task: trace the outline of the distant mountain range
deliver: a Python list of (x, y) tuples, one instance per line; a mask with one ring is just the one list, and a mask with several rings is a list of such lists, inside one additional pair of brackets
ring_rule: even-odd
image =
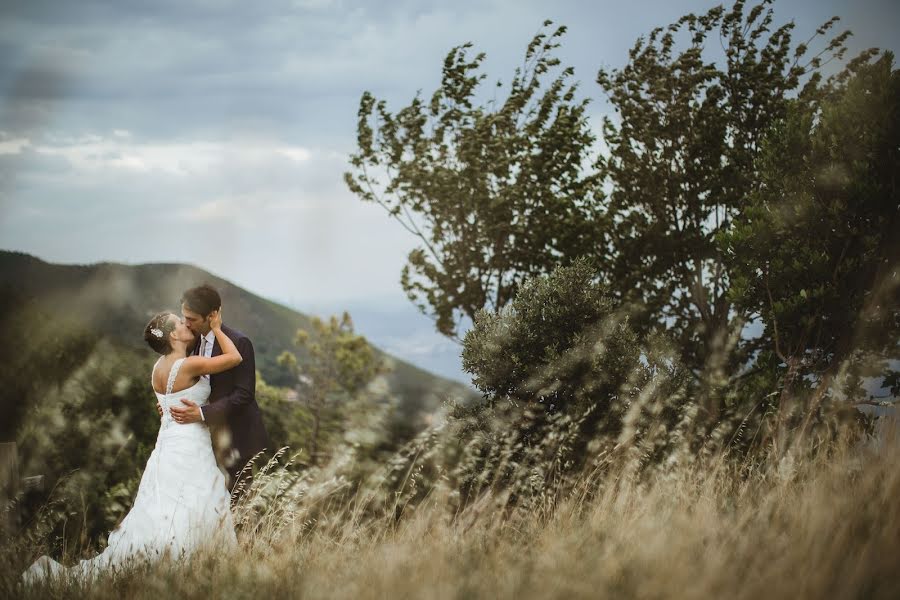
[[(0, 300), (4, 309), (3, 319), (15, 318), (15, 303), (26, 302), (47, 315), (59, 314), (121, 347), (148, 351), (148, 363), (152, 357), (142, 337), (144, 326), (153, 314), (166, 309), (178, 312), (181, 295), (184, 290), (202, 283), (209, 283), (218, 289), (223, 298), (223, 315), (227, 324), (247, 334), (254, 342), (257, 367), (267, 382), (282, 385), (289, 384), (277, 363), (277, 357), (285, 350), (298, 351), (293, 342), (297, 329), (309, 329), (309, 317), (287, 307), (260, 297), (204, 270), (185, 264), (158, 264), (126, 265), (114, 263), (101, 263), (89, 265), (64, 265), (48, 263), (28, 254), (0, 250)], [(472, 398), (473, 392), (462, 384), (437, 376), (382, 352), (394, 367), (387, 379), (392, 392), (400, 401), (400, 409), (408, 413), (430, 412), (439, 407), (442, 399), (447, 397)]]

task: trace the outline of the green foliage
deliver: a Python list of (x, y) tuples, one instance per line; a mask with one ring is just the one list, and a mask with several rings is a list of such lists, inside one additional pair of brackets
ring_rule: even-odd
[(345, 311), (340, 319), (333, 315), (328, 321), (312, 317), (310, 330), (298, 330), (296, 336), (296, 343), (304, 352), (305, 359), (301, 362), (291, 352), (285, 352), (279, 358), (279, 364), (296, 378), (298, 396), (305, 400), (312, 416), (312, 429), (309, 440), (311, 461), (314, 465), (319, 459), (322, 418), (330, 413), (336, 415), (338, 411), (331, 410), (353, 398), (378, 375), (387, 372), (384, 362), (363, 337), (354, 333), (352, 319)]
[[(765, 0), (745, 13), (745, 2), (737, 1), (729, 11), (719, 6), (700, 16), (690, 14), (639, 39), (630, 52), (630, 61), (622, 70), (599, 71), (598, 78), (620, 120), (604, 119), (604, 139), (610, 151), (597, 162), (600, 175), (612, 186), (608, 207), (611, 250), (604, 274), (617, 298), (635, 305), (643, 317), (633, 322), (640, 332), (664, 327), (677, 339), (684, 361), (698, 371), (707, 367), (723, 347), (721, 335), (739, 324), (744, 315), (735, 311), (729, 294), (732, 273), (715, 236), (728, 230), (743, 211), (749, 195), (759, 188), (756, 159), (762, 140), (771, 126), (784, 117), (791, 102), (807, 105), (818, 98), (822, 58), (842, 58), (848, 31), (835, 36), (813, 59), (805, 60), (811, 41), (829, 31), (838, 19), (828, 20), (807, 43), (792, 46), (793, 21), (775, 28), (771, 0)], [(725, 53), (724, 61), (709, 57), (721, 45)], [(747, 358), (734, 355), (731, 370)]]
[(480, 406), (455, 408), (450, 415), (459, 450), (448, 445), (439, 452), (465, 502), (489, 489), (507, 494), (510, 503), (527, 506), (535, 502), (551, 502), (546, 489), (566, 486), (586, 469), (599, 467), (596, 457), (626, 449), (637, 450), (635, 467), (658, 463), (662, 458), (696, 450), (703, 431), (696, 429), (692, 416), (697, 414), (697, 406), (685, 395), (687, 380), (670, 343), (658, 336), (641, 340), (594, 275), (596, 269), (584, 258), (567, 267), (557, 267), (550, 275), (525, 281), (512, 303), (499, 313), (481, 312), (464, 340), (463, 363), (488, 401)]
[(291, 352), (284, 352), (278, 359), (280, 365), (290, 371), (294, 376), (308, 379), (308, 385), (324, 397), (340, 391), (352, 396), (373, 379), (378, 374), (384, 372), (385, 368), (382, 360), (368, 343), (365, 337), (354, 333), (352, 319), (345, 311), (339, 320), (335, 315), (325, 321), (317, 317), (312, 317), (310, 330), (298, 330), (295, 339), (297, 345), (305, 351), (305, 359), (301, 364)]
[[(822, 66), (844, 57), (849, 30), (829, 36), (839, 19), (831, 18), (803, 43), (792, 42), (793, 22), (776, 25), (771, 0), (750, 7), (740, 0), (730, 8), (717, 7), (701, 15), (690, 14), (637, 40), (625, 68), (599, 71), (597, 79), (616, 115), (603, 121), (603, 141), (606, 149), (589, 169), (595, 141), (585, 114), (587, 99), (577, 99), (572, 69), (561, 68), (549, 83), (541, 81), (561, 65), (553, 55), (566, 28), (539, 33), (528, 47), (524, 68), (515, 72), (505, 101), (480, 101), (482, 54), (469, 58), (469, 44), (452, 49), (445, 61), (441, 86), (427, 102), (419, 97), (394, 115), (368, 92), (362, 96), (358, 118), (358, 150), (351, 158), (353, 170), (345, 176), (348, 186), (363, 200), (379, 203), (423, 243), (411, 256), (400, 283), (413, 301), (435, 318), (438, 331), (455, 337), (463, 316), (475, 320), (482, 310), (498, 313), (513, 300), (522, 283), (589, 256), (610, 302), (630, 315), (629, 325), (640, 335), (663, 331), (674, 340), (682, 363), (695, 375), (705, 412), (713, 423), (724, 406), (736, 403), (743, 376), (772, 381), (747, 365), (766, 368), (756, 345), (741, 342), (742, 326), (760, 314), (736, 300), (746, 279), (723, 242), (765, 186), (761, 154), (766, 136), (794, 110), (811, 111), (846, 84), (849, 75), (875, 53), (866, 50), (838, 75), (823, 82)], [(538, 390), (533, 381), (514, 379), (528, 369), (513, 361), (492, 374), (481, 364), (481, 376), (499, 378), (496, 387), (483, 388), (498, 398), (509, 394), (512, 388)], [(538, 356), (551, 351), (538, 335), (527, 352)]]
[(287, 389), (273, 386), (264, 380), (261, 374), (257, 372), (256, 399), (262, 413), (270, 439), (274, 448), (290, 447), (291, 452), (300, 451), (305, 448), (310, 438), (312, 427), (312, 417), (306, 407), (298, 402), (289, 400)]
[(456, 337), (462, 317), (473, 319), (480, 308), (499, 309), (511, 300), (524, 278), (549, 272), (556, 264), (566, 264), (579, 255), (594, 252), (601, 229), (597, 203), (601, 195), (596, 177), (583, 171), (594, 139), (585, 112), (588, 100), (577, 100), (572, 67), (562, 68), (552, 53), (566, 29), (562, 26), (549, 35), (541, 31), (527, 47), (523, 68), (516, 70), (504, 99), (477, 106), (477, 94), (485, 75), (478, 73), (484, 54), (469, 58), (470, 43), (452, 49), (445, 59), (441, 85), (427, 101), (416, 95), (411, 104), (393, 114), (367, 91), (361, 98), (358, 119), (358, 151), (350, 157), (353, 170), (345, 175), (346, 185), (364, 201), (377, 203), (419, 239), (421, 246), (412, 252), (401, 276), (401, 286), (424, 313), (434, 316), (439, 333)]
[(3, 418), (0, 422), (0, 440), (12, 440), (28, 408), (41, 401), (44, 396), (67, 379), (91, 353), (99, 340), (67, 311), (52, 312), (11, 287), (1, 286), (0, 291), (0, 339), (18, 341), (6, 344), (0, 357), (0, 379), (5, 389), (0, 404)]
[(900, 198), (896, 189), (900, 163), (897, 142), (900, 137), (900, 74), (892, 69), (892, 54), (886, 53), (876, 63), (857, 65), (845, 83), (815, 107), (794, 101), (783, 119), (770, 130), (757, 162), (760, 185), (731, 231), (722, 237), (734, 283), (729, 295), (743, 311), (760, 316), (765, 328), (756, 343), (763, 351), (775, 353), (788, 373), (786, 385), (808, 385), (808, 375), (830, 377), (843, 367), (857, 384), (844, 390), (849, 397), (858, 398), (861, 393), (861, 376), (883, 374), (889, 359), (897, 356), (900, 321)]
[[(53, 514), (48, 516), (53, 525), (52, 538), (55, 549), (66, 547), (70, 551), (91, 550), (94, 541), (108, 533), (126, 513), (152, 447), (159, 421), (154, 408), (155, 398), (149, 385), (150, 361), (148, 357), (128, 352), (113, 352), (109, 344), (100, 342), (91, 353), (82, 356), (83, 361), (64, 382), (50, 389), (28, 407), (17, 434), (22, 472), (29, 475), (43, 475), (54, 500)], [(40, 491), (22, 499), (20, 517), (24, 523), (34, 518), (47, 497)]]
[(582, 408), (595, 403), (607, 404), (626, 384), (628, 378), (639, 366), (640, 345), (625, 316), (619, 313), (601, 285), (593, 281), (594, 270), (588, 261), (578, 260), (570, 267), (559, 267), (548, 276), (526, 281), (510, 304), (497, 314), (483, 311), (477, 315), (475, 325), (465, 336), (462, 357), (465, 370), (473, 374), (473, 383), (491, 400), (507, 399), (516, 402), (538, 402), (546, 405), (549, 410)]
[[(584, 373), (592, 370), (581, 348), (596, 334), (573, 322), (533, 321), (504, 312), (527, 280), (540, 287), (540, 277), (587, 256), (593, 262), (592, 280), (602, 281), (607, 313), (629, 314), (628, 326), (640, 338), (664, 332), (695, 382), (694, 393), (711, 428), (724, 411), (755, 410), (766, 403), (751, 396), (778, 386), (785, 352), (762, 353), (776, 326), (803, 348), (803, 361), (844, 366), (842, 388), (884, 371), (883, 359), (896, 352), (896, 290), (895, 197), (890, 195), (897, 159), (890, 152), (896, 108), (877, 93), (862, 103), (850, 82), (876, 53), (865, 50), (834, 77), (823, 78), (824, 65), (844, 59), (849, 31), (835, 32), (837, 17), (827, 20), (803, 43), (793, 41), (794, 23), (776, 24), (772, 0), (751, 4), (738, 0), (729, 8), (718, 6), (701, 15), (689, 14), (638, 39), (624, 68), (599, 70), (597, 80), (615, 114), (603, 120), (603, 150), (590, 169), (595, 143), (571, 69), (562, 69), (548, 84), (540, 81), (560, 64), (552, 55), (566, 29), (539, 33), (528, 47), (524, 68), (515, 72), (506, 101), (480, 101), (482, 54), (469, 59), (467, 45), (452, 49), (444, 64), (442, 84), (429, 103), (418, 97), (394, 115), (368, 92), (362, 96), (358, 118), (358, 146), (346, 184), (365, 201), (378, 202), (424, 244), (411, 255), (401, 282), (411, 299), (435, 317), (438, 331), (455, 336), (462, 316), (481, 322), (464, 352), (477, 386), (492, 400), (584, 395)], [(754, 280), (781, 268), (773, 305), (782, 315), (774, 320)], [(808, 187), (809, 177), (832, 181), (831, 200), (792, 192), (789, 187)], [(757, 213), (778, 203), (795, 223), (793, 231)], [(767, 329), (760, 340), (744, 340), (744, 326), (755, 319)], [(807, 148), (815, 119), (824, 118), (819, 150)], [(834, 307), (826, 320), (810, 308), (823, 294)], [(866, 344), (880, 348), (879, 360), (846, 362), (851, 355), (872, 357)], [(832, 286), (837, 262), (852, 275)], [(826, 163), (845, 146), (855, 149), (839, 163)], [(882, 133), (877, 142), (856, 139), (866, 131)], [(788, 378), (796, 383), (811, 371), (799, 369)], [(833, 100), (843, 94), (849, 98), (840, 110)], [(838, 178), (849, 191), (835, 195)], [(846, 209), (855, 215), (841, 224)], [(856, 342), (870, 333), (872, 342)]]

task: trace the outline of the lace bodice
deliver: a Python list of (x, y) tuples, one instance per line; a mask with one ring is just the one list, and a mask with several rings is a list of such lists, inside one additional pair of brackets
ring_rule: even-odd
[(162, 424), (164, 428), (171, 424), (177, 425), (172, 418), (169, 409), (173, 406), (183, 406), (181, 399), (187, 399), (200, 406), (207, 404), (211, 389), (208, 378), (202, 376), (197, 383), (190, 387), (176, 392), (172, 391), (180, 367), (185, 359), (183, 358), (176, 361), (171, 368), (167, 382), (166, 393), (162, 394), (154, 390), (160, 405), (163, 411)]

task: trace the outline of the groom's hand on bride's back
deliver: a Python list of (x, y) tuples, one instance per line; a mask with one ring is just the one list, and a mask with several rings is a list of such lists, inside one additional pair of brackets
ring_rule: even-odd
[(164, 416), (163, 415), (163, 411), (159, 402), (157, 402), (156, 405), (157, 410), (160, 417)]
[(199, 422), (203, 420), (199, 405), (188, 399), (183, 398), (179, 400), (185, 406), (181, 407), (175, 406), (170, 407), (170, 412), (174, 421), (180, 424), (187, 424)]

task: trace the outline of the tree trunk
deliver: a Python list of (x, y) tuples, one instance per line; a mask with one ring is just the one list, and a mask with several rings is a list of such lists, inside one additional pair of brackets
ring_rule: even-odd
[(320, 428), (320, 419), (321, 407), (319, 403), (316, 403), (312, 410), (313, 418), (313, 428), (310, 455), (310, 461), (312, 465), (316, 465), (318, 458), (318, 440)]
[(799, 372), (800, 364), (800, 359), (790, 355), (787, 359), (788, 369), (779, 398), (774, 435), (774, 452), (776, 456), (784, 456), (788, 446), (788, 426), (796, 405), (796, 399), (793, 394), (794, 383)]
[(15, 442), (9, 443), (0, 443), (0, 508), (5, 516), (0, 519), (0, 530), (11, 531), (15, 521), (15, 515), (12, 509), (7, 511), (20, 489), (17, 449)]

